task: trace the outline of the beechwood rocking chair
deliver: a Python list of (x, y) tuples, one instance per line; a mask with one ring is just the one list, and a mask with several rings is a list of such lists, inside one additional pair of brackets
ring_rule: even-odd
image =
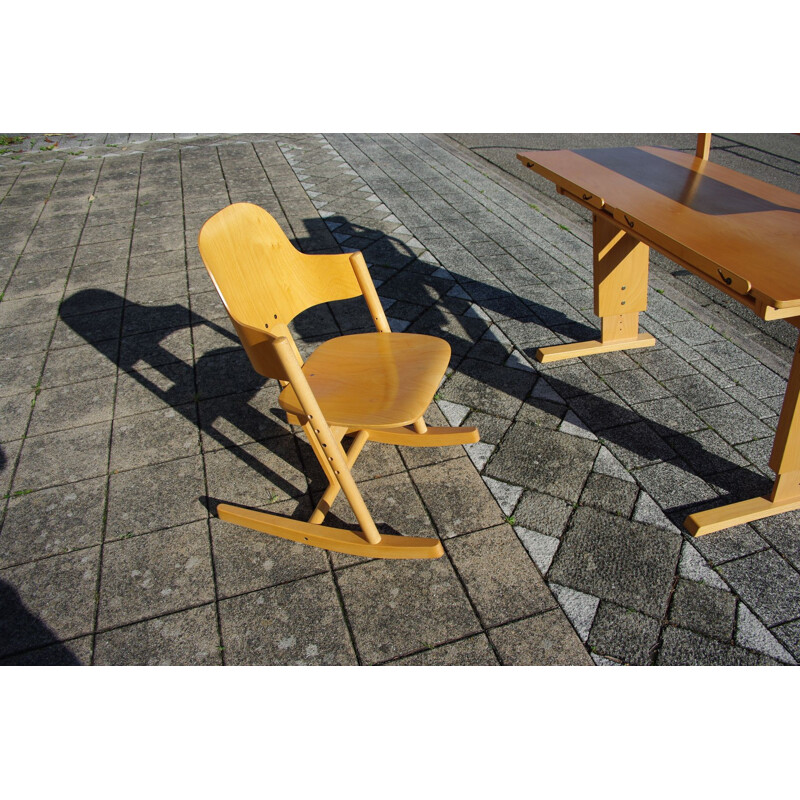
[[(283, 387), (279, 401), (290, 423), (301, 426), (326, 476), (329, 484), (307, 522), (223, 503), (216, 508), (219, 518), (245, 527), (328, 550), (369, 557), (390, 558), (437, 558), (444, 553), (439, 539), (380, 534), (350, 471), (367, 440), (405, 446), (444, 446), (478, 442), (478, 429), (428, 427), (423, 419), (449, 363), (450, 347), (442, 338), (391, 331), (362, 254), (308, 255), (295, 249), (274, 219), (263, 209), (250, 203), (237, 203), (224, 208), (206, 222), (199, 235), (198, 246), (205, 265), (233, 323), (253, 368), (261, 375), (278, 380)], [(287, 325), (301, 312), (317, 304), (352, 298), (362, 294), (378, 332), (345, 335), (322, 342), (304, 362)], [(340, 529), (321, 525), (341, 489), (352, 508), (361, 530)], [(354, 436), (348, 450), (342, 448), (344, 436)]]

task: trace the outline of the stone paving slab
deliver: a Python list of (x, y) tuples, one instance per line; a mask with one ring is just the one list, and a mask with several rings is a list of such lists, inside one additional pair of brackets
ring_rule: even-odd
[[(800, 655), (800, 551), (797, 513), (692, 540), (680, 526), (688, 508), (761, 489), (771, 476), (766, 463), (797, 331), (784, 323), (764, 325), (660, 257), (654, 257), (645, 328), (658, 337), (656, 348), (544, 366), (532, 360), (536, 347), (595, 334), (591, 284), (591, 233), (587, 219), (526, 175), (464, 135), (366, 134), (223, 135), (75, 134), (49, 142), (32, 133), (18, 150), (0, 154), (0, 359), (2, 522), (0, 533), (0, 662), (11, 664), (556, 665), (795, 664)], [(364, 251), (392, 328), (438, 335), (452, 346), (450, 369), (427, 416), (431, 424), (478, 424), (480, 444), (429, 451), (369, 445), (356, 469), (368, 503), (385, 531), (442, 537), (446, 556), (434, 562), (385, 562), (331, 554), (258, 534), (217, 520), (212, 509), (222, 499), (307, 517), (322, 478), (304, 440), (294, 436), (277, 406), (277, 390), (250, 369), (196, 250), (198, 228), (220, 207), (239, 200), (262, 204), (304, 252)], [(350, 301), (311, 311), (293, 325), (302, 353), (330, 335), (370, 328), (362, 306)], [(720, 139), (719, 153), (747, 172), (748, 139)], [(785, 182), (795, 163), (781, 138), (771, 163)], [(331, 524), (347, 526), (355, 521), (342, 501), (334, 505)]]

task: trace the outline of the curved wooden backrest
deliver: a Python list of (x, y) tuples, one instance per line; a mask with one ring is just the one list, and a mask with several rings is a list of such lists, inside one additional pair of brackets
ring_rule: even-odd
[[(209, 219), (200, 230), (198, 245), (203, 261), (230, 316), (254, 368), (262, 375), (287, 380), (280, 360), (274, 352), (273, 336), (285, 336), (295, 345), (286, 325), (299, 313), (316, 304), (360, 296), (362, 289), (349, 255), (309, 255), (301, 253), (293, 246), (272, 216), (261, 207), (248, 203), (237, 203), (224, 208)], [(295, 346), (295, 356), (301, 360)]]
[(205, 223), (199, 234), (198, 245), (203, 260), (230, 315), (237, 321), (256, 328), (288, 323), (299, 313), (316, 304), (355, 297), (362, 293), (347, 254), (322, 256), (303, 254), (293, 246), (272, 216), (259, 206), (247, 203), (237, 203), (222, 209)]

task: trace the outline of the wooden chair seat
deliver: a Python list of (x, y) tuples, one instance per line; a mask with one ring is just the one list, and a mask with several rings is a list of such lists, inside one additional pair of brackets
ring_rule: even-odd
[[(302, 370), (329, 425), (351, 428), (389, 429), (412, 424), (425, 413), (449, 363), (450, 349), (446, 341), (426, 335), (401, 333), (364, 333), (344, 336), (324, 342), (306, 359)], [(281, 393), (279, 401), (284, 410), (299, 419), (304, 417), (303, 407), (290, 383)]]

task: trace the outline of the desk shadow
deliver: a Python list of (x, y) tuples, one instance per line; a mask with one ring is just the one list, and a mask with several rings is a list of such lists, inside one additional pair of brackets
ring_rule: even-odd
[(80, 662), (64, 643), (60, 643), (49, 627), (27, 609), (15, 589), (5, 581), (0, 580), (0, 663), (7, 665), (50, 666), (79, 666)]

